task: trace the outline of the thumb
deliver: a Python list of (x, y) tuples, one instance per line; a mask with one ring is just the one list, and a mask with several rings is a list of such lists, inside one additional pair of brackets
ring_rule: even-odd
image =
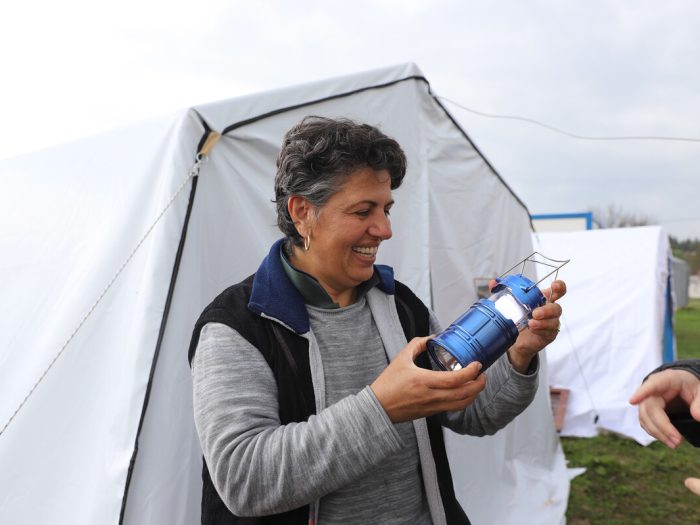
[(546, 290), (544, 294), (547, 298), (547, 302), (555, 302), (566, 294), (566, 284), (562, 281), (556, 280), (552, 282), (552, 283), (549, 289)]
[(672, 387), (667, 378), (668, 376), (662, 373), (655, 374), (651, 374), (639, 387), (629, 400), (631, 404), (636, 405), (638, 404), (647, 398), (654, 396), (661, 396), (666, 397), (664, 394), (670, 391)]
[(700, 421), (700, 395), (695, 395), (690, 404), (689, 408), (691, 415), (696, 421)]
[(491, 279), (488, 282), (488, 286), (490, 292), (498, 283), (495, 279)]
[(435, 336), (433, 335), (425, 337), (415, 337), (409, 342), (405, 348), (407, 353), (410, 353), (411, 359), (415, 362), (416, 358), (421, 354), (427, 350), (427, 342)]
[(637, 405), (646, 398), (650, 396), (653, 390), (648, 384), (642, 384), (634, 393), (629, 399), (629, 403), (633, 405)]

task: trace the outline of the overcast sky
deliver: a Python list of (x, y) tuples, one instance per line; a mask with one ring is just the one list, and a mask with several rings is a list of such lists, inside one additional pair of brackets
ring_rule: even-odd
[[(399, 0), (349, 1), (125, 0), (110, 3), (82, 0), (11, 2), (3, 6), (0, 39), (0, 158), (5, 158), (202, 103), (409, 61), (415, 62), (425, 74), (435, 93), (482, 112), (534, 119), (577, 134), (596, 136), (664, 136), (700, 139), (700, 2), (693, 0), (648, 1), (644, 0), (529, 0)], [(612, 204), (660, 223), (679, 238), (700, 237), (700, 141), (579, 141), (524, 122), (478, 116), (446, 103), (482, 152), (534, 213), (568, 213), (605, 209)]]

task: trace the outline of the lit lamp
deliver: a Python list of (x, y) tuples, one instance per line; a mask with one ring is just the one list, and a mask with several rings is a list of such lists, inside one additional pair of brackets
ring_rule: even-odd
[[(540, 282), (556, 272), (570, 260), (558, 261), (534, 252), (496, 279), (496, 285), (491, 291), (491, 295), (476, 302), (444, 331), (428, 342), (428, 352), (434, 362), (440, 369), (448, 371), (459, 370), (475, 360), (482, 364), (482, 372), (494, 363), (516, 340), (520, 331), (526, 329), (534, 309), (545, 304), (547, 300), (537, 286)], [(537, 282), (532, 281), (523, 275), (526, 262), (544, 265), (554, 269)], [(521, 265), (520, 273), (507, 275)], [(536, 255), (545, 260), (537, 260)]]

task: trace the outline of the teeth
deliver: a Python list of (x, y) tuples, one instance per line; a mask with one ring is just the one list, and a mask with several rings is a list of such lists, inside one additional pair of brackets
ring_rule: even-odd
[(378, 247), (354, 247), (353, 250), (354, 251), (360, 254), (368, 256), (375, 256), (378, 250)]

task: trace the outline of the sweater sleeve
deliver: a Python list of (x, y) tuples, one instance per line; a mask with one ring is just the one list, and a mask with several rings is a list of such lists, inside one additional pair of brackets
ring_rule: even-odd
[(287, 511), (314, 501), (359, 477), (385, 458), (399, 450), (403, 445), (398, 433), (368, 387), (356, 394), (343, 399), (303, 422), (282, 425), (279, 420), (276, 381), (261, 353), (234, 330), (222, 324), (210, 323), (203, 328), (192, 367), (195, 423), (211, 478), (222, 499), (233, 513), (239, 516), (261, 516)]
[[(525, 409), (534, 399), (538, 385), (539, 356), (535, 356), (527, 374), (521, 374), (513, 368), (505, 353), (485, 372), (487, 379), (485, 389), (480, 393), (472, 404), (462, 411), (445, 412), (441, 416), (442, 424), (457, 433), (478, 436), (491, 435), (504, 427)], [(441, 329), (436, 316), (431, 311), (430, 322), (431, 333), (440, 333)]]
[(652, 371), (644, 380), (646, 380), (651, 374), (659, 372), (665, 370), (670, 369), (674, 369), (685, 370), (692, 373), (700, 379), (700, 360), (696, 359), (687, 359), (685, 360), (679, 360), (669, 363), (664, 364)]

